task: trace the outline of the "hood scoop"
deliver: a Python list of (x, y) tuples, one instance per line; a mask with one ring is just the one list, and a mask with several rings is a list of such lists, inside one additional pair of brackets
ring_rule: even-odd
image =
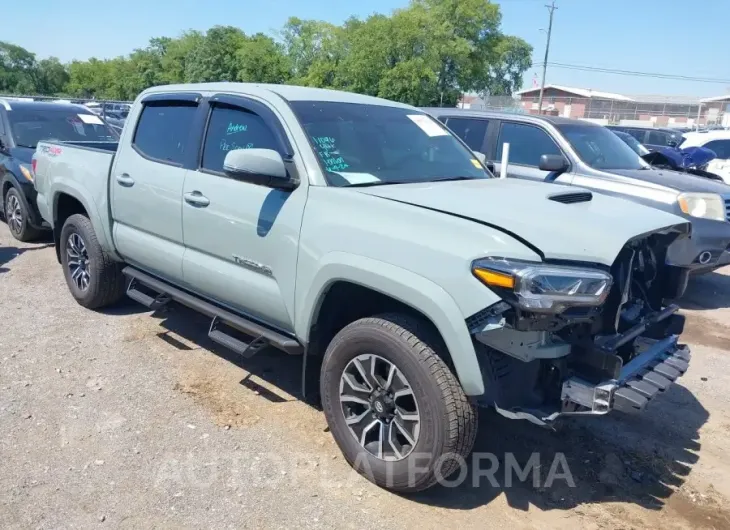
[(582, 192), (577, 192), (558, 194), (551, 195), (547, 198), (552, 201), (559, 202), (565, 204), (570, 204), (574, 203), (587, 202), (591, 201), (593, 197), (591, 192), (580, 191)]

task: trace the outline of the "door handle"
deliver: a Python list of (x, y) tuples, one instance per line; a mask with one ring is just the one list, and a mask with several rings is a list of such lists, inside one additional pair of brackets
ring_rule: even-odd
[(123, 174), (117, 175), (116, 178), (117, 182), (121, 185), (126, 187), (130, 187), (134, 185), (135, 181), (128, 174), (124, 173)]
[(210, 203), (209, 199), (203, 195), (198, 191), (194, 191), (192, 192), (184, 194), (184, 200), (189, 204), (196, 207), (207, 207)]

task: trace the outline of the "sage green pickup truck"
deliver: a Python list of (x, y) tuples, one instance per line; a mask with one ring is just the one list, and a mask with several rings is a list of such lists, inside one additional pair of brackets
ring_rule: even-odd
[(397, 491), (421, 491), (456, 471), (473, 448), (479, 405), (493, 407), (502, 415), (546, 425), (563, 416), (600, 416), (614, 409), (636, 412), (688, 369), (689, 349), (677, 342), (685, 321), (669, 301), (683, 293), (688, 270), (666, 263), (667, 246), (690, 233), (689, 223), (668, 213), (581, 189), (494, 177), (464, 143), (438, 122), (414, 107), (356, 94), (289, 86), (218, 83), (158, 87), (143, 91), (134, 104), (118, 143), (39, 143), (34, 162), (38, 209), (53, 229), (57, 254), (73, 298), (89, 310), (108, 306), (125, 294), (153, 310), (175, 301), (211, 317), (209, 338), (248, 358), (270, 346), (303, 358), (303, 376), (316, 371), (323, 410), (332, 433), (348, 462), (375, 483)]

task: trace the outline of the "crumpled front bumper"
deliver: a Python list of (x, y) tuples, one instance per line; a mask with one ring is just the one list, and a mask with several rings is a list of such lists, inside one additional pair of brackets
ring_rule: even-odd
[(642, 410), (650, 400), (666, 390), (674, 382), (687, 371), (691, 355), (689, 347), (678, 343), (678, 336), (674, 335), (661, 340), (654, 340), (642, 338), (636, 340), (641, 352), (621, 369), (619, 377), (596, 384), (589, 383), (576, 377), (572, 377), (563, 383), (561, 395), (562, 401), (562, 410), (543, 420), (551, 420), (562, 415), (602, 415), (614, 410), (629, 412)]

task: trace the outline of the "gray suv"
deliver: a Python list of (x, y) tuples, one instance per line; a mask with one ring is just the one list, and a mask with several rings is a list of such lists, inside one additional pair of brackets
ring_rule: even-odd
[(673, 263), (691, 268), (694, 273), (708, 272), (730, 263), (730, 186), (684, 173), (654, 169), (645, 162), (608, 128), (585, 121), (558, 117), (516, 114), (449, 108), (424, 109), (444, 123), (474, 151), (484, 154), (489, 168), (499, 174), (504, 143), (510, 144), (507, 176), (531, 180), (553, 180), (557, 183), (576, 186), (627, 199), (682, 216), (692, 222), (692, 236), (680, 245), (673, 245), (667, 258)]

